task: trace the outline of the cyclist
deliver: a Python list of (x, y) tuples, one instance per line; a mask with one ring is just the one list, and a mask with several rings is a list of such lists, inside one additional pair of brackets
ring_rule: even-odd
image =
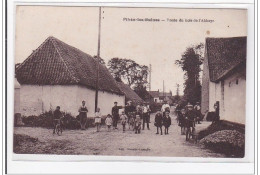
[(57, 106), (53, 114), (53, 134), (55, 134), (56, 125), (57, 125), (62, 116), (62, 114), (60, 110), (60, 106)]

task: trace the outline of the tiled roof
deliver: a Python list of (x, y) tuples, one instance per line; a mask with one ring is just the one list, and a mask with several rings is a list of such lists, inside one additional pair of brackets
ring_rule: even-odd
[(206, 38), (206, 56), (208, 60), (209, 71), (210, 81), (211, 81), (215, 82), (219, 80), (224, 76), (230, 71), (242, 63), (246, 64), (246, 52), (247, 38), (245, 37), (235, 37), (231, 38)]
[(149, 91), (149, 94), (154, 98), (158, 98), (159, 96), (159, 91)]
[(170, 92), (163, 92), (165, 93), (161, 92), (159, 94), (160, 97), (165, 96), (163, 97), (168, 97), (172, 96), (172, 93)]
[[(96, 60), (91, 56), (83, 52), (78, 49), (67, 44), (53, 37), (48, 37), (16, 70), (16, 78), (20, 84), (45, 85), (76, 85), (74, 84), (85, 86), (89, 88), (95, 89), (96, 86), (97, 70)], [(119, 94), (123, 94), (118, 87), (116, 82), (105, 66), (100, 64), (99, 79), (99, 89), (101, 90)]]
[(134, 102), (134, 103), (143, 102), (144, 102), (130, 87), (122, 82), (117, 82), (120, 89), (125, 95), (126, 99), (126, 101), (130, 100)]

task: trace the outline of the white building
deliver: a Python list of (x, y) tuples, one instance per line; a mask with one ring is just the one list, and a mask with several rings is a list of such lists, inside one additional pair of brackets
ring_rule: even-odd
[[(20, 98), (20, 107), (21, 114), (26, 116), (31, 115), (38, 115), (43, 112), (55, 109), (57, 105), (60, 106), (62, 111), (70, 113), (75, 117), (78, 113), (78, 108), (80, 107), (82, 100), (86, 100), (86, 105), (89, 111), (88, 116), (92, 116), (94, 114), (95, 106), (95, 91), (97, 75), (97, 64), (96, 59), (85, 53), (53, 37), (48, 37), (16, 70), (16, 77), (21, 86), (20, 87), (20, 97), (15, 94), (15, 99)], [(118, 87), (116, 82), (105, 66), (100, 64), (99, 77), (99, 82), (98, 105), (101, 109), (101, 113), (105, 115), (110, 113), (115, 101), (117, 101), (119, 105), (124, 105), (125, 97), (121, 90)]]
[(207, 111), (211, 112), (215, 111), (214, 105), (217, 101), (219, 104), (220, 119), (242, 124), (245, 124), (246, 106), (246, 43), (247, 37), (235, 37), (233, 38), (207, 38), (205, 46), (205, 55), (203, 68), (202, 89), (202, 112), (204, 115)]

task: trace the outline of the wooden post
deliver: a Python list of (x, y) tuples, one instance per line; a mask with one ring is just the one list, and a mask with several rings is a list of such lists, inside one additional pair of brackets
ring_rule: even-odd
[(99, 66), (100, 62), (99, 64), (100, 54), (100, 41), (101, 25), (101, 7), (99, 7), (99, 26), (98, 31), (99, 29), (98, 34), (98, 42), (97, 57), (97, 61), (96, 59), (97, 67), (97, 73), (96, 86), (95, 101), (95, 112), (97, 111), (98, 103), (98, 98), (99, 82)]

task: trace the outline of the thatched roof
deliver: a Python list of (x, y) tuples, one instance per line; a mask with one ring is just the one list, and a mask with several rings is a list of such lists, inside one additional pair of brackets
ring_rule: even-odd
[(126, 101), (129, 101), (130, 100), (134, 102), (135, 103), (141, 102), (140, 103), (144, 102), (143, 99), (140, 98), (130, 87), (122, 82), (117, 82), (120, 89), (125, 95)]
[[(53, 37), (48, 37), (16, 70), (16, 78), (20, 84), (41, 85), (80, 85), (85, 86), (89, 88), (95, 89), (96, 85), (97, 71), (97, 61), (91, 56), (74, 47), (71, 46)], [(108, 70), (104, 65), (99, 64), (100, 69), (99, 74), (99, 90), (101, 90), (123, 95), (123, 94), (118, 87), (116, 82)]]
[(208, 60), (209, 72), (210, 77), (210, 81), (216, 82), (222, 78), (229, 72), (235, 68), (239, 65), (244, 64), (246, 64), (246, 54), (247, 38), (245, 37), (234, 37), (232, 38), (206, 38), (206, 56)]

